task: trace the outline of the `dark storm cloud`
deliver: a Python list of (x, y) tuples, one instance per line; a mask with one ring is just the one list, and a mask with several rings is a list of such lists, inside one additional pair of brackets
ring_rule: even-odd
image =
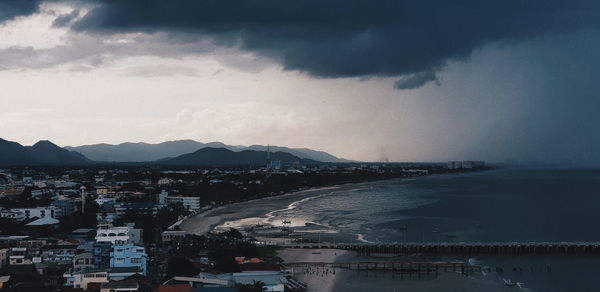
[(10, 20), (16, 17), (21, 16), (29, 15), (37, 11), (42, 0), (0, 0), (0, 23), (1, 23), (7, 20)]
[(430, 82), (435, 82), (438, 86), (440, 83), (436, 75), (435, 71), (430, 70), (428, 71), (420, 72), (403, 76), (397, 81), (394, 84), (394, 88), (399, 89), (413, 89), (421, 87)]
[(210, 35), (221, 44), (238, 46), (242, 49), (276, 59), (286, 70), (297, 70), (319, 77), (406, 76), (396, 84), (396, 88), (413, 88), (435, 80), (435, 72), (444, 67), (446, 60), (468, 58), (473, 50), (491, 41), (516, 41), (543, 35), (567, 32), (582, 28), (597, 28), (600, 23), (600, 2), (583, 0), (570, 1), (480, 0), (447, 1), (357, 0), (176, 0), (172, 1), (150, 0), (96, 0), (98, 6), (74, 26), (80, 30), (112, 32), (135, 31), (177, 31)]
[(53, 22), (53, 26), (58, 27), (68, 26), (68, 25), (73, 23), (80, 14), (80, 11), (76, 9), (69, 13), (58, 16)]

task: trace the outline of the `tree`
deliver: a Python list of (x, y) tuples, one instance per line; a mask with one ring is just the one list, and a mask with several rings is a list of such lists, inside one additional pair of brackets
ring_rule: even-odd
[(169, 261), (167, 265), (167, 278), (171, 278), (177, 276), (184, 276), (191, 277), (197, 275), (200, 271), (195, 265), (186, 258), (178, 257), (172, 257)]
[(236, 284), (236, 289), (237, 287), (240, 292), (262, 292), (266, 284), (261, 281), (257, 281), (259, 282), (254, 281), (253, 284), (239, 284), (241, 283)]

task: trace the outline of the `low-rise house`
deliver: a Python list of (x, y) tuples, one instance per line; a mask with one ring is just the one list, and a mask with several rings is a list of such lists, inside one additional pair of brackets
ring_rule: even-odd
[(162, 178), (158, 180), (157, 183), (159, 186), (163, 186), (172, 184), (175, 182), (172, 179), (168, 178)]
[(113, 224), (115, 220), (119, 218), (120, 216), (115, 212), (111, 212), (101, 211), (103, 212), (98, 212), (96, 215), (96, 217), (98, 224)]
[(116, 203), (116, 198), (113, 197), (108, 195), (100, 195), (99, 197), (95, 199), (95, 201), (99, 206), (103, 206), (105, 204), (112, 204)]
[(16, 188), (8, 188), (1, 191), (0, 192), (0, 197), (2, 198), (6, 198), (13, 201), (18, 199), (21, 198), (24, 192), (24, 188), (22, 187), (18, 187)]
[(169, 241), (184, 239), (187, 234), (187, 232), (185, 231), (181, 231), (165, 230), (167, 231), (163, 231), (161, 235), (161, 238), (163, 242), (171, 242)]
[(139, 284), (135, 282), (120, 281), (116, 281), (114, 282), (110, 282), (101, 284), (100, 288), (100, 292), (135, 292), (139, 291)]
[(78, 228), (80, 229), (73, 230), (70, 237), (75, 240), (80, 240), (84, 241), (88, 240), (92, 240), (94, 239), (95, 231), (94, 229), (84, 228)]
[(63, 286), (68, 286), (76, 288), (81, 288), (87, 291), (89, 284), (94, 283), (105, 283), (109, 282), (109, 274), (108, 270), (104, 269), (85, 269), (85, 270), (74, 272), (68, 272), (63, 274), (64, 282)]
[(40, 218), (26, 224), (26, 226), (31, 227), (37, 227), (50, 226), (57, 225), (60, 221), (56, 219), (50, 217), (46, 217), (44, 218)]
[(171, 204), (182, 203), (185, 208), (192, 212), (196, 212), (196, 211), (200, 210), (200, 197), (194, 197), (174, 196), (169, 196), (165, 198), (165, 202), (167, 205)]
[(59, 265), (67, 266), (71, 266), (76, 253), (77, 245), (73, 244), (60, 244), (58, 245), (47, 245), (41, 248), (41, 252), (40, 256), (43, 263), (51, 263)]
[(10, 249), (9, 247), (0, 247), (0, 269), (1, 269), (8, 264)]
[(12, 209), (13, 211), (22, 212), (24, 213), (25, 219), (34, 218), (34, 217), (41, 218), (47, 218), (45, 217), (55, 218), (55, 211), (54, 207), (37, 207), (35, 208), (16, 208)]
[(164, 284), (160, 286), (159, 287), (157, 291), (158, 292), (190, 292), (192, 291), (192, 287), (188, 284)]
[(217, 275), (218, 278), (235, 282), (237, 284), (253, 284), (260, 281), (265, 284), (263, 290), (263, 291), (276, 292), (282, 292), (286, 291), (286, 285), (290, 285), (290, 281), (280, 272), (276, 272), (268, 271), (266, 272), (248, 272), (225, 274), (221, 274)]
[(78, 254), (73, 257), (72, 263), (73, 271), (81, 271), (86, 269), (90, 269), (95, 267), (94, 258), (94, 254), (89, 252), (85, 252), (85, 253)]
[(12, 265), (30, 265), (34, 262), (33, 261), (32, 259), (34, 255), (30, 253), (26, 247), (13, 247), (10, 251), (9, 260), (9, 264)]
[(26, 219), (25, 214), (24, 212), (20, 211), (13, 210), (9, 210), (5, 209), (0, 211), (0, 217), (4, 218), (13, 219), (17, 221), (22, 221)]
[(231, 287), (235, 286), (235, 282), (230, 279), (224, 279), (212, 274), (206, 273), (200, 273), (193, 277), (186, 277), (180, 276), (174, 277), (170, 279), (163, 283), (163, 285), (175, 285), (186, 284), (192, 288), (209, 287)]
[(143, 213), (144, 214), (148, 214), (157, 215), (159, 208), (155, 203), (149, 202), (138, 202), (134, 203), (119, 203), (115, 204), (115, 210), (118, 216), (122, 216), (129, 211), (133, 211), (139, 214)]
[(138, 267), (113, 267), (115, 268), (110, 268), (109, 273), (109, 279), (112, 281), (120, 281), (131, 277), (136, 275), (140, 275), (144, 272)]
[(52, 207), (54, 207), (56, 216), (55, 218), (59, 218), (63, 216), (67, 216), (70, 215), (75, 212), (76, 208), (75, 207), (75, 203), (71, 200), (54, 200), (51, 204)]

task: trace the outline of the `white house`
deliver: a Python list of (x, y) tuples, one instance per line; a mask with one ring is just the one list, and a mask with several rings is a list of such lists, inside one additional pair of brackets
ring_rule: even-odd
[(13, 210), (1, 210), (0, 213), (0, 217), (4, 218), (8, 218), (13, 219), (18, 221), (22, 221), (26, 219), (25, 216), (24, 212), (17, 211)]
[(34, 218), (32, 217), (44, 218), (48, 217), (53, 218), (55, 218), (55, 211), (54, 207), (38, 207), (34, 208), (16, 208), (12, 209), (12, 211), (21, 212), (25, 215), (25, 219)]

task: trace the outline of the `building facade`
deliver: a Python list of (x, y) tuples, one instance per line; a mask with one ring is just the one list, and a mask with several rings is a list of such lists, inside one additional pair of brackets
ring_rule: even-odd
[(113, 246), (110, 255), (110, 268), (125, 268), (132, 267), (137, 268), (141, 271), (143, 275), (147, 275), (147, 255), (144, 247), (138, 246), (132, 244), (120, 245)]
[(182, 203), (184, 207), (190, 211), (195, 212), (199, 210), (200, 210), (200, 197), (193, 197), (173, 196), (168, 196), (165, 201), (167, 205), (171, 204)]

